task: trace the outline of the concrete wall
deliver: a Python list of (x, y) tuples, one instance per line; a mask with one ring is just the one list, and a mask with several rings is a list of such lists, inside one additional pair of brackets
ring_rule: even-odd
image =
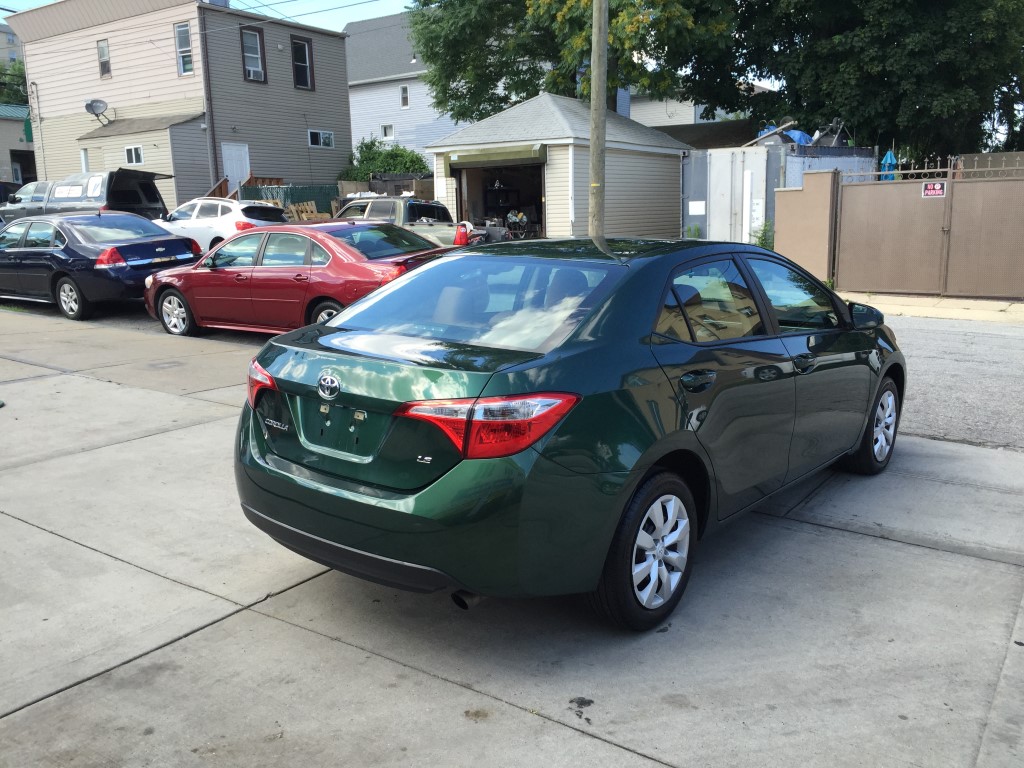
[(830, 171), (804, 173), (802, 188), (785, 188), (775, 190), (775, 250), (800, 265), (820, 279), (825, 280), (831, 277), (831, 261), (833, 230), (833, 196), (837, 173)]
[[(218, 173), (223, 176), (222, 142), (248, 144), (251, 173), (258, 176), (283, 178), (287, 183), (306, 184), (336, 183), (338, 172), (348, 166), (351, 152), (351, 135), (345, 47), (344, 39), (333, 34), (319, 33), (275, 23), (261, 24), (266, 50), (267, 81), (262, 83), (244, 80), (239, 28), (253, 25), (253, 18), (201, 7), (200, 14), (206, 19), (210, 85), (213, 108), (212, 128), (215, 132)], [(291, 60), (291, 34), (312, 39), (315, 91), (294, 88)], [(334, 131), (334, 148), (309, 147), (307, 132), (311, 130)]]
[[(433, 108), (429, 91), (425, 83), (419, 78), (407, 78), (379, 83), (359, 85), (350, 88), (349, 100), (351, 107), (352, 135), (352, 148), (363, 139), (373, 136), (381, 138), (381, 125), (392, 124), (395, 130), (395, 141), (402, 146), (420, 153), (430, 166), (432, 162), (433, 153), (426, 151), (424, 147), (454, 132), (459, 127), (449, 116), (440, 114)], [(409, 107), (402, 109), (401, 104), (401, 86), (409, 87)]]

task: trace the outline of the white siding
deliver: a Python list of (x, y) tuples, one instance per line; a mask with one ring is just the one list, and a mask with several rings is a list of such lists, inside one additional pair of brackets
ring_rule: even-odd
[[(267, 83), (246, 81), (243, 76), (240, 27), (253, 25), (255, 20), (227, 12), (202, 9), (208, 30), (207, 49), (213, 118), (211, 122), (215, 132), (218, 172), (223, 176), (222, 142), (248, 144), (251, 170), (255, 176), (284, 178), (286, 183), (305, 184), (335, 183), (339, 172), (348, 166), (351, 152), (351, 134), (344, 39), (333, 34), (322, 34), (274, 23), (261, 24), (266, 48)], [(293, 80), (290, 38), (292, 34), (312, 39), (315, 90), (296, 89)], [(334, 148), (309, 147), (307, 134), (310, 129), (334, 132)]]
[[(395, 141), (402, 146), (421, 153), (430, 165), (432, 153), (423, 149), (428, 145), (437, 141), (457, 130), (458, 126), (449, 116), (438, 113), (432, 106), (429, 90), (424, 82), (417, 77), (380, 83), (358, 85), (350, 88), (350, 98), (352, 121), (352, 144), (353, 148), (362, 140), (373, 136), (381, 138), (381, 125), (392, 124), (395, 129)], [(401, 86), (409, 87), (409, 108), (401, 108)]]
[(547, 151), (547, 160), (544, 170), (544, 181), (545, 231), (548, 238), (568, 237), (573, 235), (570, 219), (570, 146), (548, 146)]
[(697, 122), (695, 106), (692, 102), (684, 102), (672, 100), (664, 101), (653, 100), (648, 97), (634, 95), (630, 101), (629, 115), (631, 119), (648, 126), (691, 124)]
[(589, 226), (589, 146), (573, 146), (573, 164), (574, 168), (573, 177), (574, 189), (573, 202), (575, 210), (575, 219), (573, 227), (573, 236), (587, 237)]
[[(78, 149), (84, 148), (89, 151), (90, 171), (111, 170), (126, 166), (125, 146), (142, 146), (144, 164), (130, 167), (140, 170), (161, 173), (171, 173), (172, 166), (171, 161), (170, 142), (167, 130), (162, 130), (83, 140), (76, 145), (75, 151), (77, 156)], [(155, 181), (167, 207), (173, 207), (175, 199), (175, 191), (173, 178)], [(78, 158), (77, 167), (67, 172), (72, 174), (80, 169), (81, 164)], [(58, 175), (50, 178), (58, 179), (62, 176)]]
[(457, 204), (456, 181), (453, 177), (444, 175), (443, 155), (436, 155), (434, 163), (434, 175), (435, 199), (445, 204), (454, 217), (458, 217)]
[(175, 199), (166, 199), (168, 206), (172, 208), (196, 197), (204, 195), (212, 188), (207, 137), (207, 130), (202, 127), (205, 117), (174, 126), (169, 129), (172, 157), (172, 169), (174, 176)]

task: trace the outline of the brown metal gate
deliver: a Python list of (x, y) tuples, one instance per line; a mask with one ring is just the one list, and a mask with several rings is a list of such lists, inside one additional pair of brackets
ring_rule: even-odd
[(964, 169), (954, 163), (949, 169), (904, 172), (891, 181), (878, 180), (882, 173), (844, 177), (837, 206), (838, 231), (834, 276), (838, 289), (851, 291), (1003, 298), (1024, 298), (1024, 167)]

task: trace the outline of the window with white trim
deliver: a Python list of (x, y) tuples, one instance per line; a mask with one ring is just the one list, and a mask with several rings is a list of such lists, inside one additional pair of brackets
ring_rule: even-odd
[(308, 130), (308, 143), (310, 147), (330, 148), (334, 148), (334, 131)]
[(188, 22), (174, 24), (174, 29), (178, 76), (189, 75), (194, 74), (194, 66), (190, 33), (190, 24)]
[(293, 79), (294, 87), (298, 89), (314, 90), (315, 86), (313, 70), (312, 45), (312, 39), (291, 35)]
[(409, 104), (409, 85), (401, 85), (400, 88), (400, 103), (402, 109), (408, 109), (410, 105)]
[(244, 75), (245, 80), (255, 82), (267, 82), (266, 73), (265, 50), (262, 28), (241, 28), (241, 35)]
[(387, 124), (385, 125), (381, 125), (381, 136), (382, 140), (389, 141), (393, 141), (395, 138), (395, 133), (393, 124)]
[(100, 77), (105, 78), (111, 76), (111, 68), (108, 39), (97, 40), (97, 52)]
[(141, 145), (136, 145), (134, 146), (125, 146), (125, 161), (127, 165), (143, 165), (143, 149)]

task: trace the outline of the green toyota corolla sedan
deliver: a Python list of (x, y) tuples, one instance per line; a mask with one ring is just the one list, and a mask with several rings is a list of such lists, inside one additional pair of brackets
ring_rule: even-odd
[(312, 560), (372, 581), (416, 591), (449, 590), (463, 607), (482, 596), (529, 596), (587, 593), (598, 610), (619, 625), (642, 631), (658, 625), (674, 610), (686, 588), (698, 542), (736, 514), (838, 459), (853, 471), (870, 474), (884, 470), (892, 454), (906, 379), (905, 360), (878, 310), (844, 303), (819, 281), (779, 255), (752, 246), (694, 241), (576, 240), (507, 243), (463, 250), (424, 265), (342, 311), (327, 324), (306, 327), (270, 340), (250, 365), (248, 399), (237, 434), (235, 476), (247, 519), (282, 544)]

